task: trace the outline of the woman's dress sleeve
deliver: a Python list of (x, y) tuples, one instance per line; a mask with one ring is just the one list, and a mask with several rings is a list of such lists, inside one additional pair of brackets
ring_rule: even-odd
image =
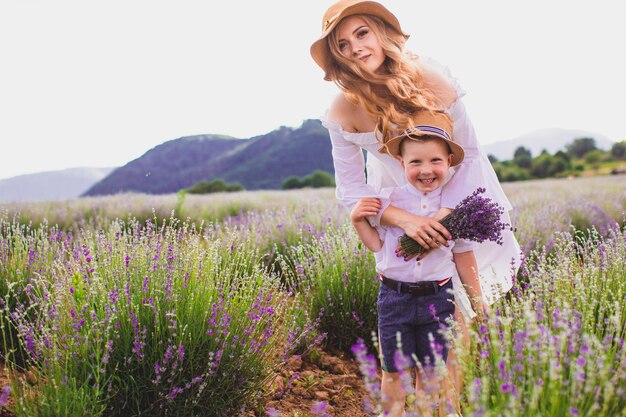
[(345, 135), (346, 133), (337, 122), (322, 118), (322, 125), (328, 129), (332, 147), (332, 156), (335, 173), (336, 191), (336, 198), (350, 210), (360, 198), (371, 197), (388, 198), (388, 193), (376, 189), (371, 185), (366, 183), (366, 166), (364, 152), (360, 145), (346, 139)]

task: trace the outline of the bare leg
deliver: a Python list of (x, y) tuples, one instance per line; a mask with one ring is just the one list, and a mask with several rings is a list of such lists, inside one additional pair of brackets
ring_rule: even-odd
[[(445, 384), (446, 399), (456, 412), (460, 414), (460, 409), (459, 396), (463, 389), (463, 380), (464, 378), (462, 366), (459, 362), (458, 351), (468, 352), (470, 340), (465, 317), (458, 307), (455, 310), (455, 320), (456, 324), (454, 344), (450, 348), (446, 362), (447, 374), (448, 379)], [(441, 407), (442, 409), (448, 407)]]
[(429, 417), (434, 417), (434, 410), (433, 406), (439, 402), (440, 395), (440, 383), (437, 374), (434, 370), (426, 372), (422, 370), (418, 369), (416, 373), (415, 386), (416, 405), (415, 409), (419, 414), (420, 416)]
[(382, 372), (381, 391), (383, 397), (382, 404), (383, 409), (386, 413), (385, 416), (400, 417), (404, 416), (404, 410), (406, 398), (406, 393), (404, 390), (399, 374), (395, 373), (387, 372), (383, 370)]

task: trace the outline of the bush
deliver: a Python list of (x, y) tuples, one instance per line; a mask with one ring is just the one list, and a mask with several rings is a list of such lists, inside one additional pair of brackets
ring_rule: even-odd
[(291, 247), (288, 252), (280, 257), (281, 268), (291, 286), (305, 297), (310, 308), (310, 317), (319, 319), (319, 331), (326, 334), (326, 343), (328, 347), (349, 352), (350, 347), (360, 338), (370, 342), (372, 333), (377, 327), (377, 299), (379, 280), (375, 278), (375, 263), (373, 254), (359, 240), (351, 225), (348, 223), (339, 228), (330, 230), (316, 238), (310, 243)]
[(604, 152), (598, 149), (587, 152), (584, 156), (584, 159), (586, 163), (591, 164), (595, 164), (599, 163), (602, 159), (604, 155)]
[(625, 158), (626, 158), (626, 141), (622, 141), (614, 144), (611, 149), (611, 154), (617, 159), (621, 160)]
[(551, 163), (551, 156), (547, 152), (541, 154), (532, 161), (532, 166), (530, 172), (533, 177), (538, 178), (545, 178), (549, 176), (550, 167)]
[(282, 189), (295, 189), (307, 187), (315, 188), (334, 187), (335, 183), (333, 176), (326, 171), (316, 170), (311, 174), (303, 178), (295, 176), (288, 177), (282, 184)]
[(228, 192), (241, 191), (245, 189), (238, 183), (227, 183), (222, 179), (216, 179), (212, 181), (201, 181), (193, 185), (186, 190), (188, 193), (195, 194), (203, 194), (221, 192)]
[(286, 179), (283, 183), (281, 188), (284, 190), (297, 189), (303, 188), (305, 186), (301, 178), (296, 176), (291, 176)]
[(494, 169), (499, 180), (503, 182), (512, 182), (526, 180), (531, 179), (531, 177), (527, 170), (516, 166), (512, 164), (502, 164), (498, 163), (494, 168)]
[(304, 184), (313, 188), (334, 187), (335, 185), (334, 179), (329, 173), (324, 171), (316, 170), (316, 171), (304, 178)]

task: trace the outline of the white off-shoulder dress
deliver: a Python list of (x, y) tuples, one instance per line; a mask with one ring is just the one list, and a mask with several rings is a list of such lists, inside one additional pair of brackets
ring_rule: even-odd
[[(380, 145), (374, 132), (355, 133), (344, 130), (340, 124), (323, 116), (322, 123), (329, 131), (331, 142), (336, 184), (336, 197), (350, 210), (361, 197), (372, 197), (387, 198), (380, 191), (385, 187), (401, 186), (407, 183), (400, 162), (387, 154), (383, 154), (378, 151)], [(474, 128), (468, 116), (462, 98), (465, 92), (447, 68), (430, 59), (421, 58), (439, 69), (456, 89), (457, 99), (446, 111), (453, 120), (453, 137), (465, 150), (465, 160), (458, 166), (449, 170), (451, 174), (443, 187), (441, 195), (441, 207), (453, 208), (464, 198), (480, 187), (486, 188), (485, 195), (505, 208), (504, 221), (510, 223), (509, 214), (512, 206), (507, 198), (487, 157), (480, 149)], [(503, 232), (503, 244), (499, 245), (494, 242), (482, 242), (474, 251), (478, 263), (481, 286), (487, 302), (492, 303), (500, 296), (512, 288), (513, 279), (520, 265), (520, 247), (512, 231), (507, 230)], [(475, 315), (458, 276), (453, 277), (455, 292), (460, 310), (469, 318)]]

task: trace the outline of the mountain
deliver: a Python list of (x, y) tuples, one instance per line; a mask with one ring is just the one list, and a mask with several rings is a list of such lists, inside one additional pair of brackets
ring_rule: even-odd
[[(154, 194), (174, 193), (200, 181), (220, 178), (228, 182), (238, 182), (248, 190), (281, 188), (283, 181), (290, 176), (304, 177), (319, 169), (334, 174), (328, 132), (317, 119), (306, 120), (299, 128), (281, 127), (267, 134), (244, 139), (220, 135), (201, 135), (184, 137), (168, 141), (149, 150), (142, 156), (119, 168), (80, 168), (26, 175), (0, 180), (0, 202), (58, 200), (83, 196), (107, 195), (125, 192), (136, 192)], [(614, 143), (604, 136), (586, 131), (559, 129), (543, 129), (512, 139), (482, 146), (483, 150), (501, 160), (511, 159), (516, 148), (522, 145), (530, 150), (533, 156), (539, 155), (543, 149), (553, 154), (578, 138), (593, 137), (599, 149), (609, 149)]]
[(568, 144), (579, 138), (593, 138), (598, 148), (606, 150), (610, 149), (614, 142), (609, 139), (605, 136), (595, 133), (579, 130), (574, 130), (553, 128), (534, 131), (516, 138), (485, 145), (482, 148), (486, 154), (495, 156), (499, 160), (511, 160), (516, 149), (520, 146), (522, 146), (530, 150), (533, 157), (537, 156), (545, 149), (548, 153), (553, 154), (560, 150), (564, 150)]
[(214, 135), (204, 135), (185, 137), (166, 142), (151, 149), (140, 157), (117, 169), (85, 192), (85, 196), (105, 195), (126, 192), (141, 192), (155, 194), (175, 193), (200, 181), (220, 178), (228, 182), (239, 182), (246, 190), (265, 189), (279, 189), (286, 178), (290, 176), (306, 176), (319, 169), (334, 174), (331, 153), (331, 146), (327, 129), (322, 126), (320, 120), (307, 120), (298, 128), (281, 127), (267, 134), (245, 139)]
[(69, 199), (78, 197), (96, 183), (107, 176), (115, 168), (96, 168), (81, 167), (61, 170), (22, 175), (0, 180), (0, 203), (27, 201), (53, 201)]

